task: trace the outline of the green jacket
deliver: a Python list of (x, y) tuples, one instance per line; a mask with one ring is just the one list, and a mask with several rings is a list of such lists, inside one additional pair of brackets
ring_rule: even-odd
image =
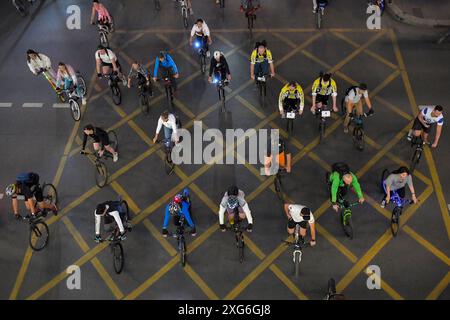
[[(331, 201), (332, 203), (336, 203), (337, 199), (337, 194), (339, 187), (344, 187), (345, 185), (344, 181), (343, 180), (340, 176), (338, 172), (334, 172), (330, 175), (331, 189)], [(357, 195), (359, 199), (364, 197), (363, 196), (361, 188), (361, 187), (355, 174), (351, 173), (353, 177), (352, 182), (352, 186)]]

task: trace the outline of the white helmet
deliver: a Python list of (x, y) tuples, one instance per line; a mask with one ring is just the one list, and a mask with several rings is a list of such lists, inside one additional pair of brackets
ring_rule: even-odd
[(215, 51), (213, 56), (214, 56), (215, 59), (220, 59), (220, 56), (223, 54), (219, 51)]

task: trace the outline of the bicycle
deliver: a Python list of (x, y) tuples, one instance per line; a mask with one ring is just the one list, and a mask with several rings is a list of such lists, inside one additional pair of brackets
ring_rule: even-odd
[(319, 139), (319, 144), (321, 143), (325, 136), (326, 124), (326, 119), (331, 117), (331, 111), (329, 110), (323, 110), (327, 108), (326, 104), (321, 106), (322, 107), (317, 107), (316, 110), (315, 115), (317, 119), (318, 123)]
[(24, 17), (28, 15), (29, 13), (29, 7), (30, 7), (34, 4), (35, 0), (12, 0), (12, 2), (15, 7), (21, 16)]
[[(394, 238), (398, 234), (400, 222), (400, 217), (402, 213), (403, 207), (409, 204), (413, 204), (413, 201), (409, 199), (401, 198), (396, 190), (391, 190), (390, 202), (394, 203), (395, 205), (392, 211), (391, 222), (391, 231)], [(381, 189), (384, 194), (386, 194), (386, 186), (384, 182), (389, 175), (390, 174), (389, 170), (385, 169), (382, 174), (381, 183)]]
[(274, 187), (277, 195), (283, 204), (284, 202), (284, 200), (282, 188), (282, 183), (281, 179), (282, 175), (286, 174), (287, 172), (288, 171), (284, 168), (279, 168), (279, 169), (275, 176), (274, 183)]
[(186, 29), (188, 28), (188, 14), (187, 1), (185, 0), (178, 0), (180, 3), (182, 19), (183, 19), (183, 24)]
[(219, 98), (219, 101), (221, 101), (221, 111), (222, 113), (226, 112), (226, 107), (225, 100), (226, 102), (225, 93), (225, 85), (226, 87), (229, 83), (230, 82), (226, 79), (222, 79), (222, 75), (220, 73), (219, 76), (216, 78), (214, 78), (213, 83), (216, 84), (217, 89)]
[(256, 78), (256, 83), (260, 97), (261, 101), (261, 105), (264, 107), (265, 106), (266, 90), (267, 90), (266, 83), (267, 79), (267, 75), (262, 75), (264, 74), (259, 73)]
[(245, 245), (243, 231), (241, 224), (242, 220), (239, 216), (239, 212), (237, 208), (236, 208), (234, 212), (235, 219), (238, 218), (235, 221), (234, 225), (232, 226), (235, 234), (235, 238), (236, 246), (238, 249), (238, 258), (240, 263), (243, 263), (245, 257), (244, 256), (244, 251)]
[(421, 158), (424, 148), (424, 144), (428, 144), (423, 141), (421, 134), (419, 137), (413, 137), (411, 140), (411, 148), (415, 146), (414, 150), (413, 155), (411, 158), (410, 168), (410, 172), (413, 173), (415, 169)]
[(300, 267), (300, 263), (302, 259), (302, 249), (306, 247), (310, 246), (310, 243), (305, 241), (305, 240), (300, 234), (300, 225), (296, 224), (294, 236), (294, 240), (293, 242), (285, 240), (281, 240), (289, 246), (293, 246), (294, 248), (293, 254), (294, 272), (295, 277), (299, 277)]
[[(48, 243), (49, 239), (49, 229), (43, 218), (47, 216), (49, 209), (39, 209), (35, 201), (35, 207), (37, 210), (35, 216), (30, 215), (23, 218), (24, 221), (28, 221), (30, 229), (29, 238), (29, 244), (33, 251), (40, 251), (46, 247)], [(44, 203), (48, 205), (49, 204), (57, 205), (58, 199), (56, 188), (52, 184), (44, 183), (42, 188), (43, 198)]]
[[(125, 259), (123, 247), (121, 243), (122, 239), (121, 239), (119, 227), (116, 225), (108, 238), (109, 244), (113, 257), (113, 266), (116, 274), (120, 274), (123, 270)], [(129, 209), (128, 205), (126, 201), (120, 199), (120, 207), (119, 211), (124, 217), (122, 222), (124, 223), (124, 227), (126, 226), (126, 231), (130, 231), (133, 229), (129, 225), (128, 219), (129, 213)]]
[(204, 45), (203, 38), (199, 37), (198, 36), (194, 43), (194, 48), (197, 49), (197, 52), (199, 59), (201, 73), (204, 74), (206, 71), (206, 51), (204, 47)]
[(175, 167), (175, 165), (172, 160), (171, 155), (172, 150), (174, 145), (174, 142), (170, 139), (165, 139), (156, 142), (162, 143), (165, 155), (164, 166), (166, 174), (169, 175), (174, 171)]
[(323, 20), (325, 8), (327, 6), (327, 2), (321, 2), (318, 0), (317, 1), (317, 7), (315, 11), (316, 17), (316, 25), (317, 29), (321, 29), (323, 22)]
[(160, 11), (161, 9), (160, 0), (154, 0), (154, 4), (155, 8), (156, 11)]
[[(337, 196), (337, 203), (339, 207), (340, 211), (340, 221), (343, 228), (345, 234), (349, 239), (353, 239), (354, 235), (354, 231), (352, 219), (352, 207), (358, 205), (360, 202), (355, 202), (351, 203), (343, 198), (343, 197), (338, 191)], [(330, 174), (329, 171), (326, 175), (326, 179), (328, 187), (328, 193), (332, 192), (331, 191), (331, 185), (329, 180)]]
[(102, 76), (108, 79), (108, 84), (111, 90), (112, 98), (113, 102), (117, 105), (120, 105), (121, 103), (121, 91), (118, 84), (119, 79), (118, 76), (113, 73), (109, 73), (111, 74), (106, 74)]
[(184, 224), (185, 220), (184, 216), (180, 216), (178, 225), (177, 226), (176, 233), (171, 235), (173, 236), (171, 237), (177, 238), (177, 245), (178, 251), (180, 255), (180, 263), (182, 267), (184, 267), (186, 263), (186, 255), (187, 257), (186, 250), (186, 245), (185, 236), (184, 236), (186, 232), (184, 229)]
[(103, 23), (98, 22), (94, 23), (96, 24), (98, 28), (100, 44), (104, 47), (106, 48), (109, 47), (109, 43), (108, 36), (111, 31), (111, 30), (108, 24), (107, 23)]
[[(113, 158), (113, 156), (110, 152), (103, 148), (103, 155), (101, 158), (97, 152), (82, 152), (81, 154), (88, 156), (94, 156), (94, 159), (90, 160), (94, 162), (95, 168), (95, 172), (94, 172), (96, 184), (99, 188), (103, 188), (108, 182), (109, 178), (109, 173), (106, 164), (100, 159), (104, 158), (105, 160), (109, 158)], [(116, 133), (113, 131), (108, 131), (108, 135), (111, 147), (118, 153), (118, 141)]]
[[(172, 107), (174, 97), (173, 96), (173, 88), (172, 84), (171, 77), (168, 73), (166, 76), (162, 78), (162, 80), (164, 84), (166, 98), (168, 102), (169, 109), (173, 108)], [(159, 81), (161, 81), (161, 79), (156, 80)]]
[(152, 90), (151, 87), (151, 82), (149, 81), (148, 83), (144, 83), (139, 85), (138, 88), (138, 94), (141, 107), (141, 111), (146, 115), (150, 114), (149, 113), (150, 105), (150, 99)]
[[(62, 95), (65, 97), (60, 97), (60, 100), (68, 101), (68, 102), (72, 117), (75, 121), (79, 121), (81, 117), (81, 110), (80, 106), (78, 102), (80, 98), (83, 98), (86, 94), (86, 84), (84, 78), (80, 75), (78, 71), (77, 72), (78, 84), (77, 88), (73, 87), (68, 89), (64, 89), (57, 91), (58, 96)], [(78, 97), (77, 89), (78, 88), (82, 97)]]

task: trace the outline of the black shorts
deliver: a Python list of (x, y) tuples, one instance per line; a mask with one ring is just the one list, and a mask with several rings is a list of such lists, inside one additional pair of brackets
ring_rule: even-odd
[(428, 128), (423, 125), (417, 117), (416, 117), (413, 124), (412, 129), (414, 130), (418, 130), (418, 131), (422, 130), (426, 133), (429, 133), (430, 129), (430, 127), (428, 127)]
[(298, 226), (299, 224), (302, 229), (306, 229), (308, 225), (308, 222), (307, 221), (297, 222), (293, 221), (295, 220), (289, 220), (288, 225), (288, 229), (294, 229), (298, 223)]
[[(106, 66), (112, 69), (113, 69), (113, 64), (111, 63), (105, 63), (102, 59), (101, 61), (101, 66), (104, 67)], [(120, 73), (121, 71), (121, 66), (118, 59), (117, 58), (116, 63), (117, 67), (119, 71)]]
[(296, 111), (299, 109), (300, 99), (295, 99), (285, 98), (283, 101), (283, 110), (287, 112), (291, 112)]
[(319, 102), (323, 104), (323, 105), (327, 105), (328, 101), (330, 96), (328, 95), (323, 95), (317, 94), (316, 97), (316, 103), (320, 103)]
[(38, 202), (42, 202), (43, 200), (43, 193), (41, 188), (40, 185), (36, 184), (38, 185), (31, 185), (33, 186), (25, 185), (21, 185), (20, 188), (20, 194), (24, 196), (26, 201), (31, 198), (35, 197), (36, 201)]
[(102, 146), (108, 146), (110, 145), (110, 141), (108, 135), (106, 134), (98, 134), (98, 135), (94, 137), (94, 142), (97, 143), (101, 143)]

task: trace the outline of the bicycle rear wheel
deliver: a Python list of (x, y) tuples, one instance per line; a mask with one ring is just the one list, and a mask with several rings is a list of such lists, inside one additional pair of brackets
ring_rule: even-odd
[(141, 94), (140, 99), (141, 109), (144, 114), (147, 115), (149, 114), (149, 103), (148, 96), (144, 93), (145, 94)]
[(364, 140), (364, 134), (363, 129), (359, 127), (355, 127), (353, 131), (353, 137), (352, 135), (353, 143), (354, 145), (357, 150), (361, 151), (363, 150), (365, 145)]
[(109, 43), (107, 35), (105, 32), (100, 32), (100, 44), (106, 48), (107, 47), (109, 47)]
[(80, 107), (78, 103), (75, 99), (70, 99), (69, 101), (69, 105), (71, 113), (71, 115), (74, 120), (75, 121), (79, 121), (81, 117), (81, 112)]
[(330, 280), (329, 278), (328, 285), (328, 295), (330, 296), (336, 294), (336, 286), (335, 281), (332, 277)]
[(274, 181), (274, 187), (278, 197), (282, 202), (283, 200), (283, 196), (282, 189), (281, 180), (278, 175), (276, 175)]
[(238, 240), (238, 246), (239, 262), (242, 263), (243, 263), (244, 259), (244, 249), (245, 245), (244, 241), (244, 237), (242, 233), (243, 232), (239, 232), (237, 236)]
[(421, 157), (422, 151), (417, 149), (414, 152), (413, 156), (411, 160), (410, 171), (413, 172), (414, 172), (416, 166), (419, 162)]
[(351, 211), (349, 211), (345, 210), (342, 215), (342, 224), (344, 231), (346, 235), (349, 239), (353, 239), (354, 236), (353, 225), (351, 217)]
[(398, 233), (399, 228), (400, 218), (401, 208), (396, 206), (393, 210), (391, 220), (391, 231), (393, 236), (396, 237)]
[(99, 161), (96, 164), (95, 172), (95, 176), (96, 184), (99, 188), (102, 188), (107, 184), (108, 180), (108, 171), (106, 166), (103, 162)]
[(225, 0), (220, 0), (220, 8), (225, 8)]
[(47, 183), (43, 185), (42, 190), (44, 201), (47, 201), (55, 205), (59, 204), (58, 203), (58, 197), (56, 189), (53, 185), (54, 184), (47, 184)]
[(291, 138), (293, 131), (293, 119), (287, 119), (287, 127), (288, 139)]
[(154, 2), (155, 6), (155, 10), (157, 11), (160, 11), (161, 9), (160, 2), (159, 0), (155, 0)]
[(319, 143), (321, 143), (324, 137), (325, 132), (325, 128), (326, 124), (324, 120), (321, 117), (319, 120)]
[(206, 58), (204, 54), (202, 53), (200, 57), (201, 70), (202, 74), (205, 74), (206, 70)]
[(297, 250), (295, 251), (294, 252), (294, 273), (295, 277), (297, 277), (299, 276), (300, 268), (301, 255), (301, 251)]
[(317, 29), (321, 29), (322, 25), (322, 16), (321, 9), (319, 8), (317, 8), (316, 15), (316, 25)]
[(220, 88), (222, 89), (219, 89), (219, 98), (222, 102), (221, 107), (221, 112), (226, 112), (225, 97), (225, 92), (224, 88)]
[(117, 79), (113, 84), (112, 82), (111, 89), (112, 97), (113, 101), (116, 105), (120, 105), (121, 103), (121, 91), (117, 83)]
[(35, 251), (39, 251), (43, 249), (48, 243), (49, 237), (49, 229), (47, 225), (44, 221), (39, 221), (35, 223), (32, 223), (30, 227), (29, 242), (31, 248)]
[(179, 239), (179, 244), (180, 258), (180, 262), (182, 267), (184, 267), (186, 263), (186, 245), (184, 239), (180, 240)]
[(116, 273), (119, 274), (122, 272), (124, 265), (124, 256), (123, 247), (121, 243), (116, 243), (112, 245), (113, 259), (113, 266)]

